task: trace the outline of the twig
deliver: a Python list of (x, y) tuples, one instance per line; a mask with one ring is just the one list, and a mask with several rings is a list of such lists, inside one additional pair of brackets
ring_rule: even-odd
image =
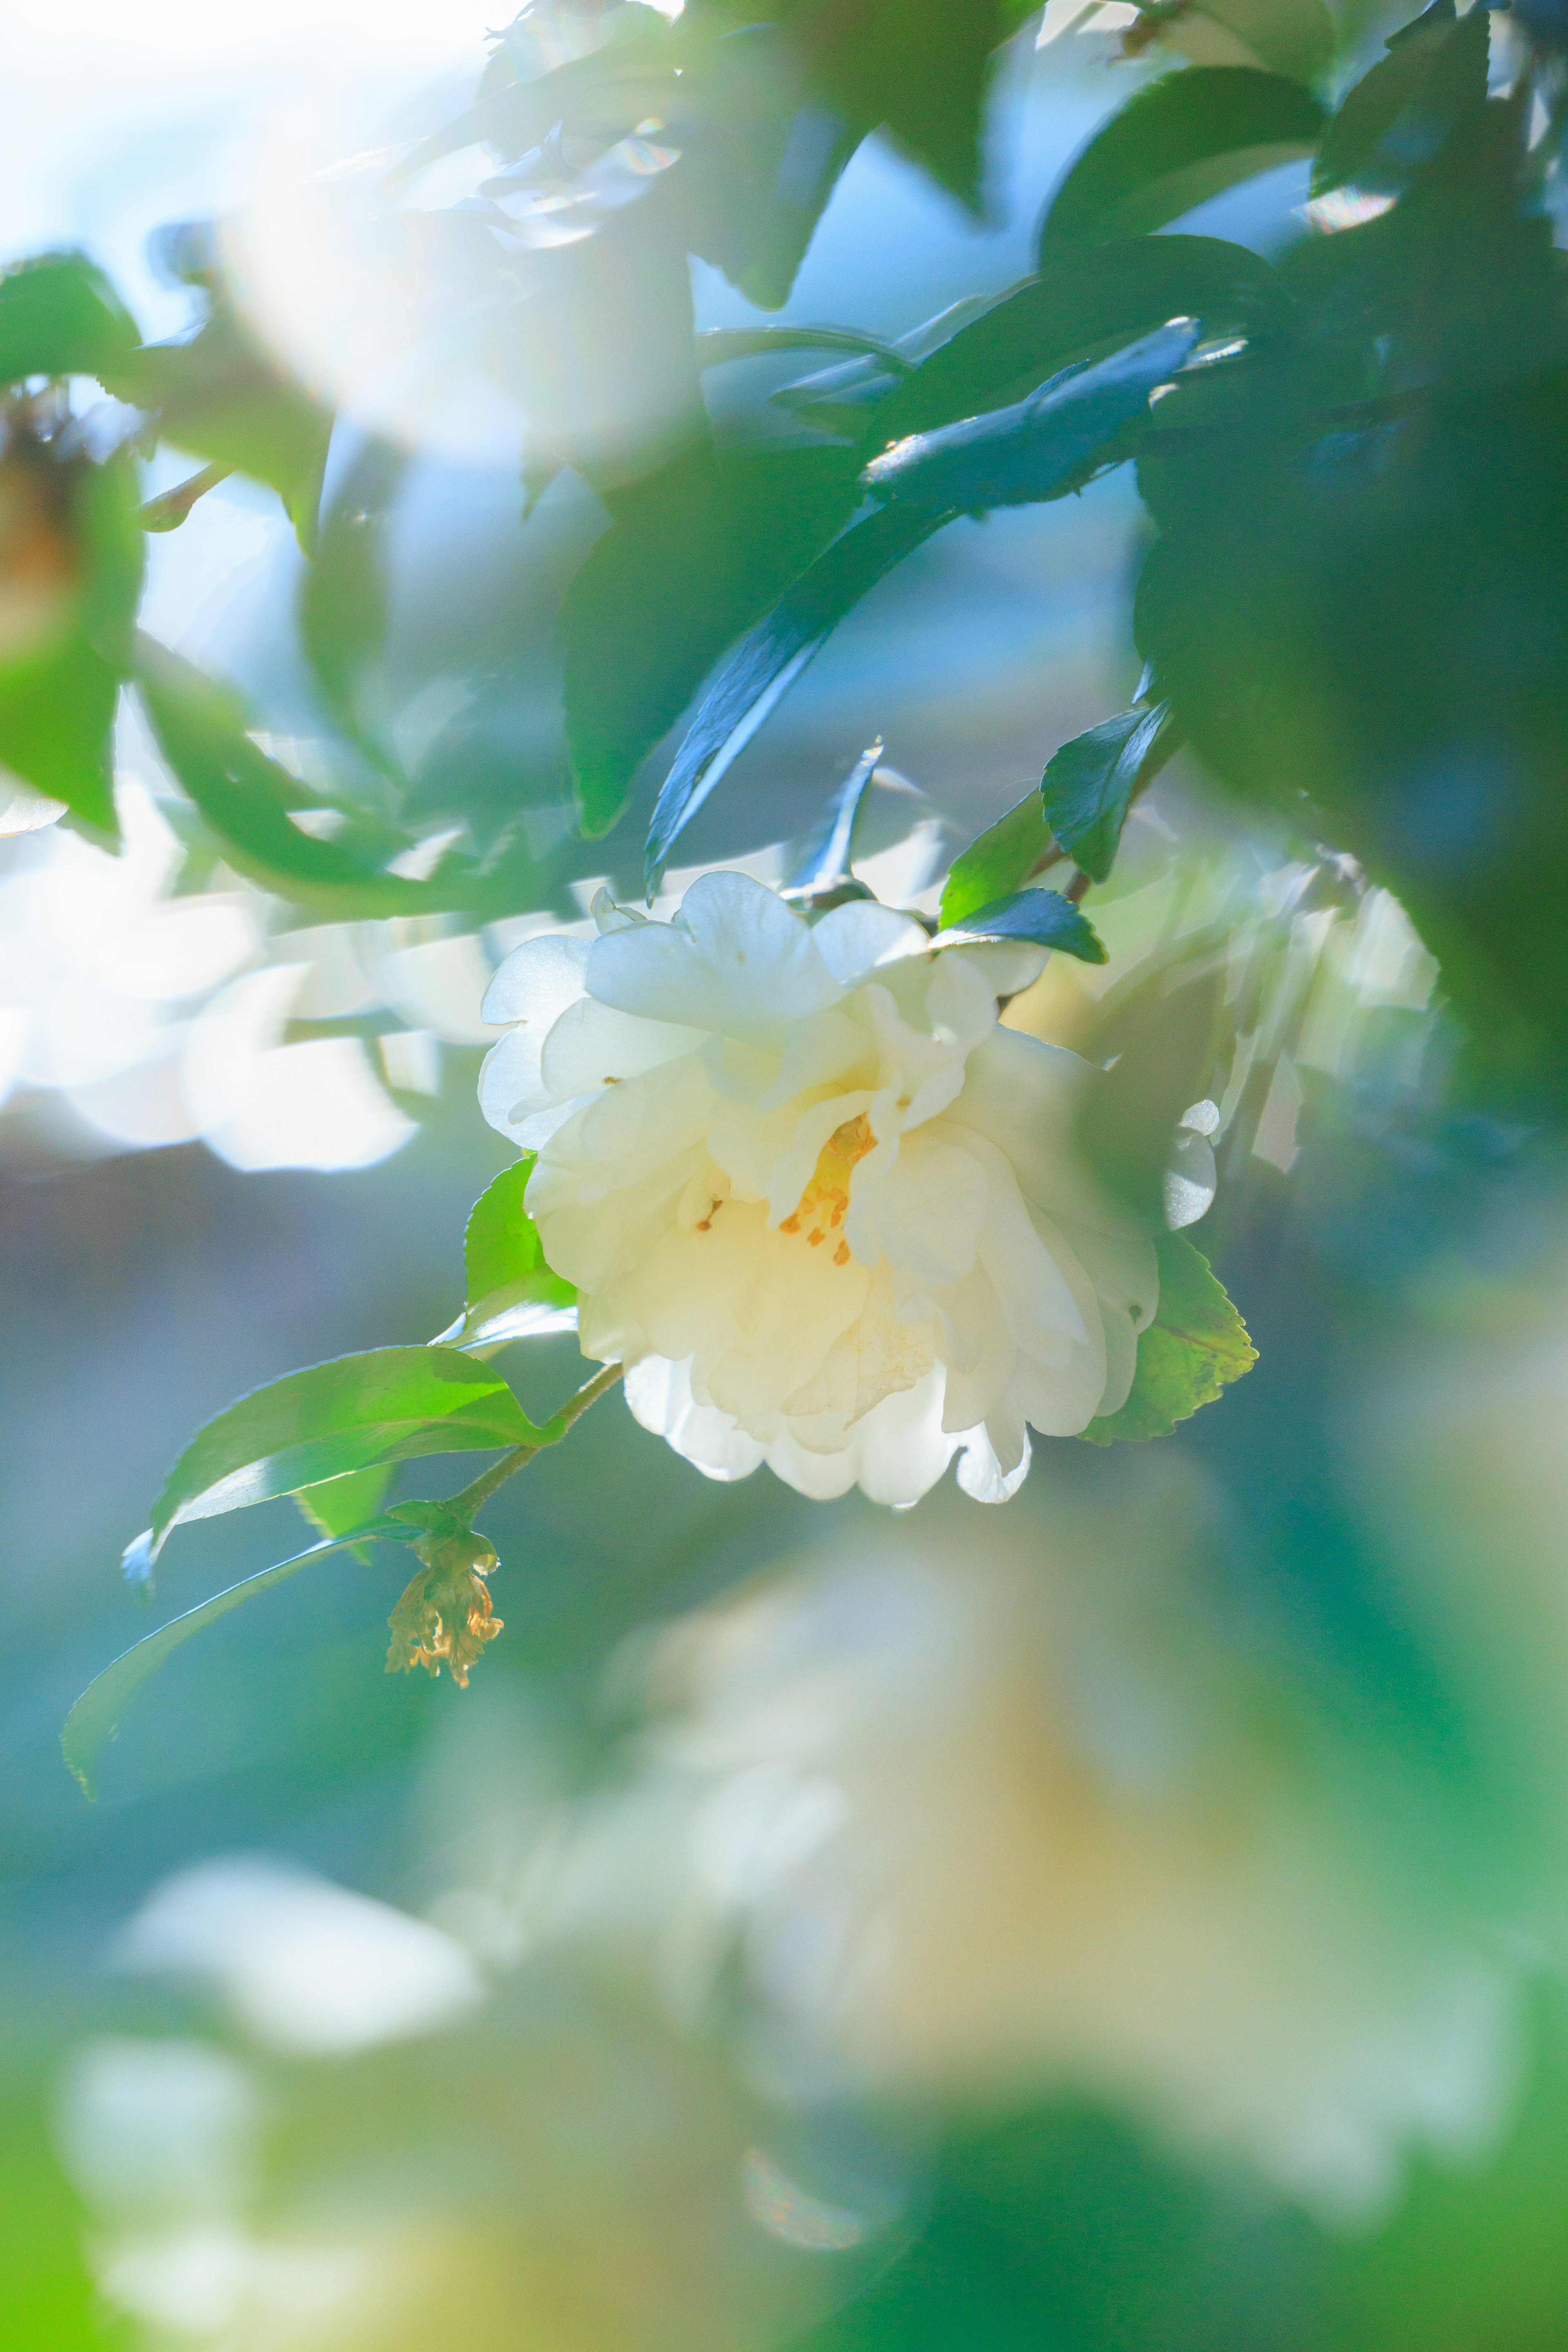
[(142, 505), (134, 519), (143, 530), (157, 532), (168, 531), (183, 524), (198, 499), (230, 476), (234, 467), (213, 465)]
[(447, 1507), (471, 1522), (474, 1516), (493, 1493), (544, 1448), (559, 1441), (578, 1417), (622, 1378), (624, 1367), (617, 1363), (603, 1367), (540, 1431), (537, 1438), (510, 1449), (459, 1493), (447, 1498)]

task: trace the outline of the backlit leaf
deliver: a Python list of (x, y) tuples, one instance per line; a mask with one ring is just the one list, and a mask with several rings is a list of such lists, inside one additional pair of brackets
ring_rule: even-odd
[(81, 252), (67, 251), (43, 254), (10, 266), (0, 277), (0, 383), (12, 383), (32, 376), (103, 375), (135, 349), (141, 341), (134, 322), (106, 276)]
[[(376, 1519), (382, 1509), (393, 1474), (394, 1465), (383, 1465), (346, 1474), (299, 1491), (294, 1497), (308, 1523), (326, 1538), (338, 1539)], [(354, 1556), (363, 1561), (369, 1559), (368, 1545), (353, 1544)]]
[(489, 1343), (545, 1330), (569, 1328), (577, 1296), (574, 1286), (549, 1268), (539, 1231), (525, 1209), (523, 1196), (536, 1157), (529, 1152), (501, 1172), (486, 1190), (470, 1213), (464, 1240), (466, 1312), (458, 1328), (465, 1342)]
[(1155, 1319), (1139, 1337), (1137, 1364), (1130, 1396), (1117, 1412), (1093, 1419), (1082, 1434), (1094, 1444), (1108, 1444), (1121, 1440), (1144, 1440), (1169, 1433), (1178, 1423), (1220, 1397), (1225, 1386), (1249, 1370), (1258, 1360), (1242, 1318), (1201, 1253), (1176, 1234), (1158, 1238), (1160, 1292)]
[(453, 1347), (387, 1347), (328, 1361), (288, 1375), (243, 1398), (206, 1424), (179, 1458), (152, 1514), (153, 1558), (175, 1525), (297, 1492), (345, 1474), (431, 1454), (513, 1446), (539, 1436), (504, 1381)]
[(977, 910), (1004, 898), (1018, 889), (1051, 860), (1054, 845), (1044, 817), (1040, 794), (1037, 787), (984, 833), (952, 864), (941, 898), (940, 919), (943, 926), (954, 926)]

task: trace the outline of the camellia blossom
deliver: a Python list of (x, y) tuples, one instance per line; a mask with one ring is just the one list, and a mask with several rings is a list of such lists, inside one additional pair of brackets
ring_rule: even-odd
[(921, 925), (872, 901), (849, 902), (811, 921), (755, 880), (725, 871), (699, 878), (668, 924), (595, 901), (596, 940), (553, 933), (523, 942), (495, 975), (484, 1016), (510, 1031), (487, 1058), (479, 1093), (487, 1118), (538, 1158), (524, 1195), (552, 1266), (578, 1286), (580, 1342), (586, 1357), (626, 1365), (626, 1398), (637, 1417), (710, 1476), (734, 1479), (766, 1463), (803, 1494), (830, 1498), (858, 1483), (872, 1500), (909, 1505), (929, 1489), (958, 1453), (960, 1485), (975, 1499), (1005, 1500), (1028, 1467), (1029, 1430), (1068, 1436), (1124, 1402), (1159, 1288), (1153, 1244), (1096, 1186), (1071, 1140), (1076, 1107), (1097, 1074), (1077, 1055), (998, 1024), (998, 999), (1038, 976), (1044, 951), (1026, 945), (933, 950)]

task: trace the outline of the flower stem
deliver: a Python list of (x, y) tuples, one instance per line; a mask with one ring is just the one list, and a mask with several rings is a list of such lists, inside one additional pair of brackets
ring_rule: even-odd
[(545, 1447), (559, 1441), (580, 1415), (621, 1380), (624, 1367), (617, 1363), (603, 1367), (541, 1430), (537, 1439), (521, 1444), (504, 1454), (468, 1486), (447, 1499), (447, 1507), (471, 1522), (474, 1516), (495, 1491)]

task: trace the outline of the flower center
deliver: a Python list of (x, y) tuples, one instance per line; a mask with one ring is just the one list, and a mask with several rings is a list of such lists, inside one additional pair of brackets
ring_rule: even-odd
[[(780, 1231), (790, 1235), (805, 1232), (811, 1247), (819, 1246), (840, 1226), (848, 1209), (850, 1177), (855, 1167), (874, 1147), (876, 1139), (863, 1112), (837, 1128), (820, 1151), (813, 1174), (792, 1213), (781, 1223)], [(851, 1256), (847, 1240), (839, 1239), (833, 1259), (837, 1265), (846, 1265)]]

